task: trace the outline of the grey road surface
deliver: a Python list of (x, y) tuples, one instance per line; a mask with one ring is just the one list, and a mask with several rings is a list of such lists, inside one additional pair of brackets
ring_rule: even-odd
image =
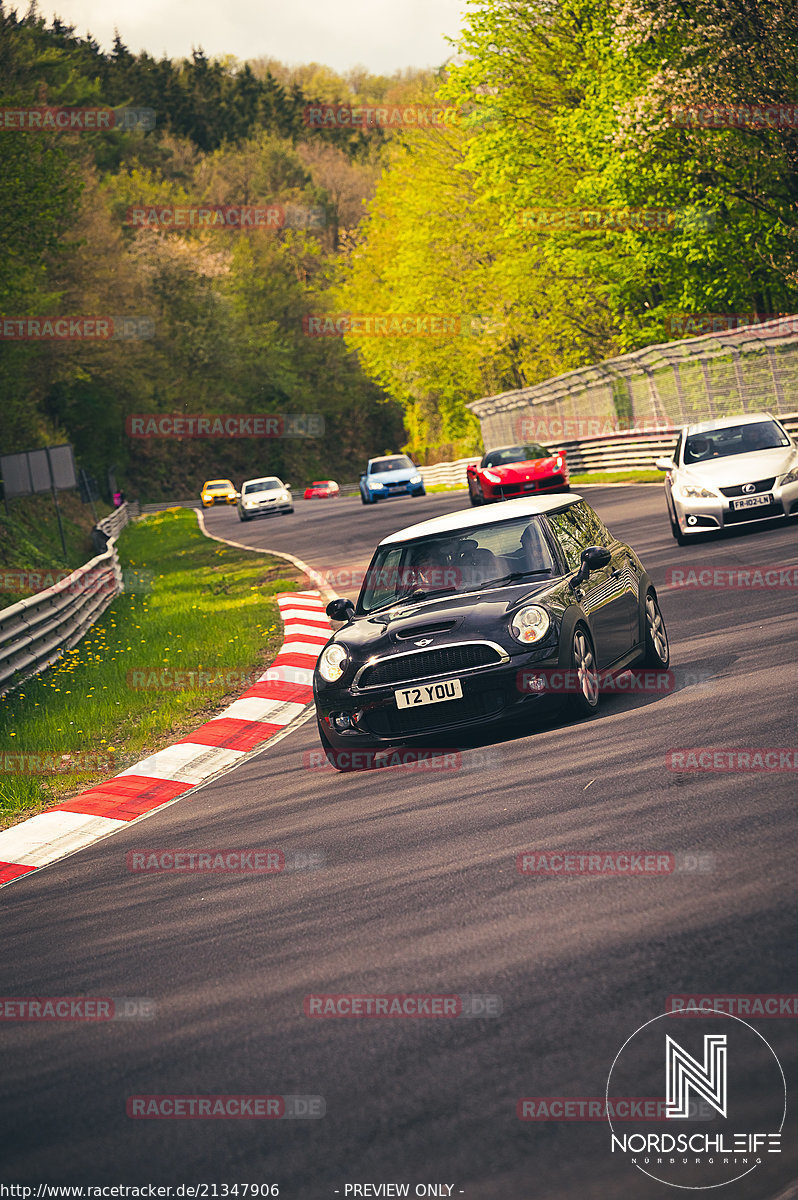
[[(496, 738), (469, 738), (449, 771), (382, 770), (343, 775), (318, 767), (313, 719), (232, 772), (95, 846), (0, 891), (2, 996), (148, 997), (156, 1003), (153, 1017), (100, 1023), (2, 1021), (1, 1183), (210, 1185), (279, 1185), (279, 1196), (301, 1200), (389, 1193), (350, 1190), (364, 1184), (446, 1185), (471, 1200), (653, 1198), (680, 1194), (610, 1153), (608, 1128), (602, 1122), (522, 1122), (515, 1113), (520, 1097), (602, 1097), (614, 1055), (636, 1028), (664, 1011), (670, 994), (796, 994), (796, 771), (698, 773), (668, 769), (668, 751), (688, 747), (796, 748), (798, 625), (795, 589), (681, 590), (665, 585), (668, 568), (798, 566), (795, 526), (746, 531), (680, 550), (671, 539), (658, 487), (584, 491), (613, 530), (637, 549), (655, 580), (671, 636), (674, 692), (606, 697), (595, 719), (571, 725), (558, 718)], [(209, 530), (250, 545), (285, 550), (330, 573), (364, 567), (378, 538), (402, 525), (464, 505), (462, 493), (364, 507), (353, 501), (299, 502), (293, 515), (240, 526), (232, 509), (207, 513)], [(128, 851), (149, 848), (275, 848), (319, 854), (316, 868), (275, 875), (133, 875), (124, 864)], [(441, 992), (499, 997), (501, 1015), (455, 1019), (313, 1019), (302, 1011), (306, 995)], [(327, 1115), (318, 1119), (140, 1120), (126, 1115), (128, 1098), (163, 1094), (323, 1096)], [(798, 1173), (798, 1020), (784, 1017), (750, 1022), (771, 1044), (786, 1073), (789, 1095), (783, 1154), (715, 1194), (743, 1200), (793, 1196)], [(703, 856), (707, 871), (635, 878), (521, 876), (514, 865), (519, 851), (679, 851)], [(771, 1082), (738, 1061), (729, 1082), (752, 1115), (772, 1105)]]

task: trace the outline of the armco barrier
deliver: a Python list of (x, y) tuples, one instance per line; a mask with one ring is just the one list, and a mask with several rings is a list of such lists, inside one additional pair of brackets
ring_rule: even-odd
[(49, 588), (0, 611), (0, 696), (31, 676), (46, 668), (79, 642), (89, 628), (124, 589), (115, 539), (128, 520), (129, 514), (127, 505), (123, 505), (97, 525), (111, 537), (105, 550)]

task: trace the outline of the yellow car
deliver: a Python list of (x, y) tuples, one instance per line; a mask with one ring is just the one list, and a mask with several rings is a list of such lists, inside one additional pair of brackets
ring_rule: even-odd
[(222, 479), (204, 482), (201, 492), (202, 507), (211, 507), (218, 503), (236, 504), (238, 495), (232, 481)]

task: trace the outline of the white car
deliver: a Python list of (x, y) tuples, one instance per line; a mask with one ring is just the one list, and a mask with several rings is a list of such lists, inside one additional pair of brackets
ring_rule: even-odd
[(278, 513), (294, 513), (293, 500), (289, 486), (275, 476), (247, 480), (242, 484), (237, 506), (240, 522), (247, 521), (255, 517)]
[(756, 413), (685, 426), (680, 433), (672, 458), (658, 458), (655, 465), (666, 472), (665, 489), (672, 534), (680, 545), (685, 545), (690, 535), (696, 535), (751, 521), (798, 516), (798, 448), (779, 421), (769, 413)]

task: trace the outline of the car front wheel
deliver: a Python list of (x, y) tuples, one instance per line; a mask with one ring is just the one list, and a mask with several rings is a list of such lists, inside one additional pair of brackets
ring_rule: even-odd
[(576, 680), (576, 689), (569, 698), (568, 707), (571, 714), (575, 716), (589, 716), (595, 713), (599, 704), (599, 682), (596, 668), (594, 648), (589, 633), (582, 625), (576, 627), (572, 635), (571, 668)]
[(645, 603), (645, 650), (641, 665), (655, 669), (666, 670), (669, 665), (669, 641), (664, 621), (654, 591), (649, 591), (646, 596)]
[(672, 536), (676, 540), (678, 545), (684, 547), (687, 543), (687, 538), (683, 535), (675, 518), (674, 511), (671, 510), (670, 504), (668, 504), (668, 513)]
[(477, 483), (472, 491), (471, 483), (469, 483), (469, 494), (470, 504), (473, 506), (481, 506), (484, 502), (484, 498), (479, 490), (479, 486)]

